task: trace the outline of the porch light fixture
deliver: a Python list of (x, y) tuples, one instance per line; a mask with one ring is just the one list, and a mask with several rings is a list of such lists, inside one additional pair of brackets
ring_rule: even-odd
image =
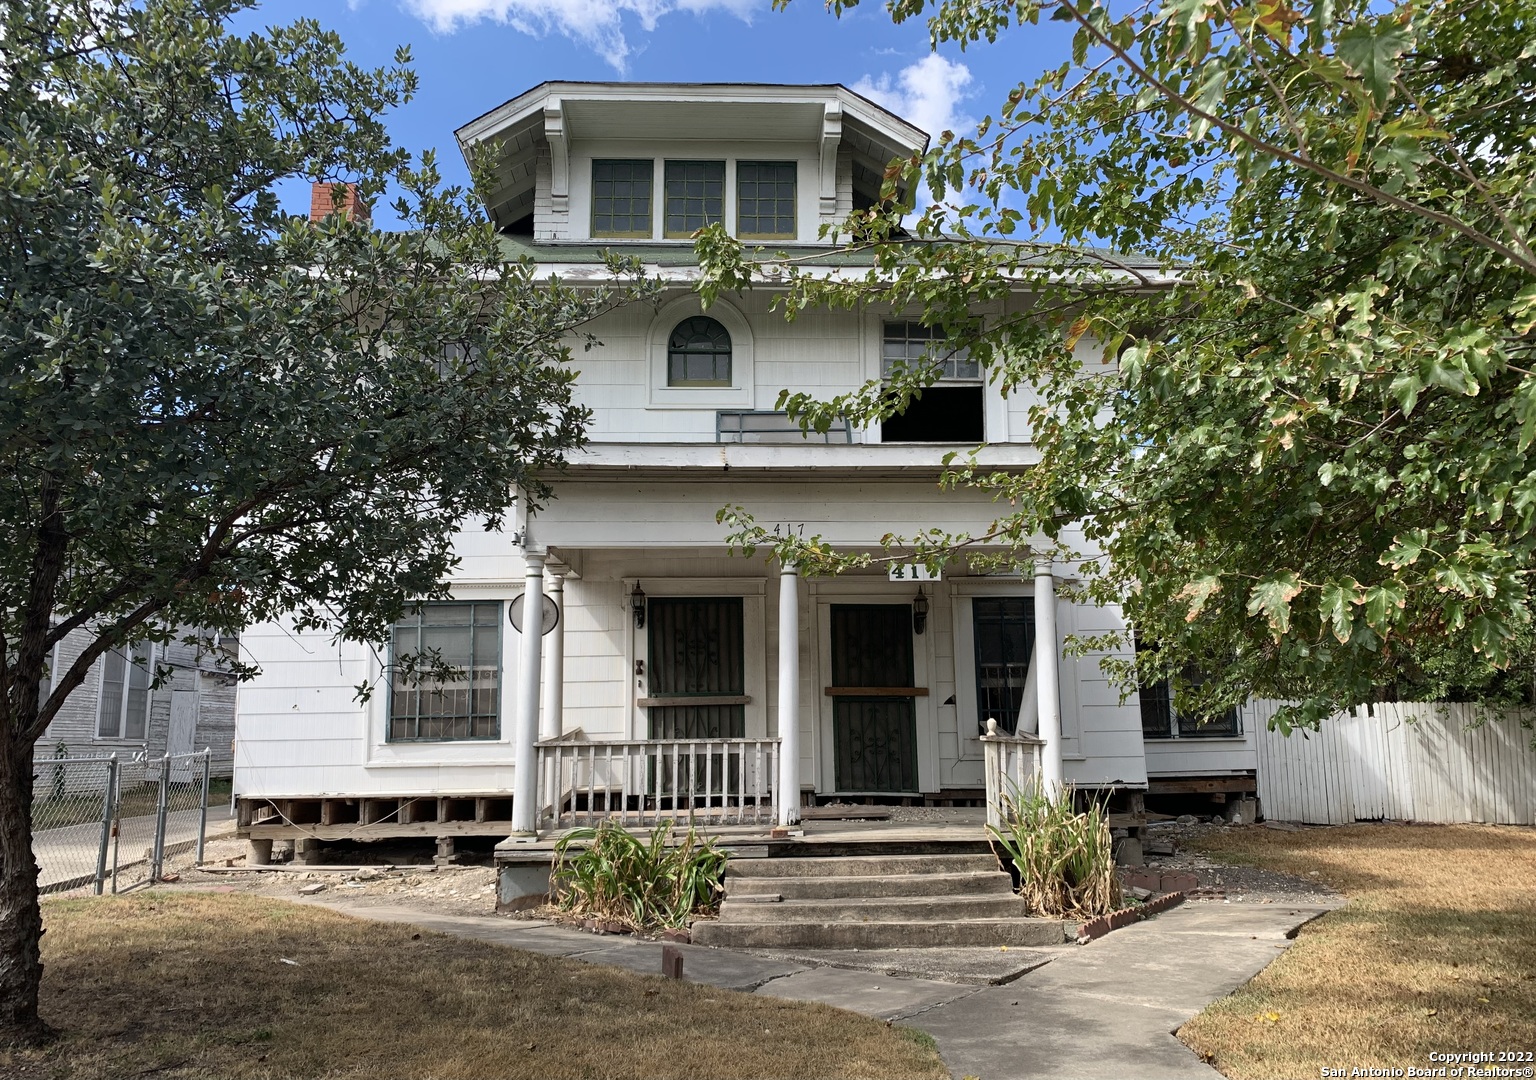
[(929, 602), (920, 583), (917, 594), (912, 602), (914, 633), (921, 636), (925, 631), (929, 607)]
[(634, 616), (636, 629), (643, 629), (645, 625), (647, 597), (641, 588), (640, 583), (637, 581), (630, 595), (630, 605)]

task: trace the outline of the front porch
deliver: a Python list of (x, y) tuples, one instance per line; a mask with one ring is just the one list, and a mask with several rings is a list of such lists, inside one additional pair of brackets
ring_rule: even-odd
[[(1040, 743), (1030, 765), (1053, 790), (1062, 784), (1062, 679), (1053, 567), (1042, 559), (1033, 576), (915, 582), (870, 575), (804, 582), (792, 566), (765, 578), (733, 559), (734, 576), (721, 576), (713, 553), (559, 548), (526, 554), (525, 608), (551, 594), (562, 615), (542, 634), (515, 637), (515, 705), (504, 713), (517, 761), (535, 760), (533, 776), (519, 770), (513, 832), (528, 837), (608, 814), (638, 828), (661, 818), (676, 803), (695, 824), (799, 824), (801, 807), (834, 800), (982, 804), (1002, 790), (977, 726), (992, 719), (995, 732), (1026, 731)], [(699, 576), (682, 576), (676, 567), (698, 563)]]

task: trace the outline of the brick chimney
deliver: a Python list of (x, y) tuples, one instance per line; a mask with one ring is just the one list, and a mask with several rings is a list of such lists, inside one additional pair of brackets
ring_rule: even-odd
[[(371, 221), (371, 210), (361, 198), (356, 184), (313, 183), (312, 188), (310, 218), (311, 223), (318, 223), (333, 212), (340, 212), (364, 222)], [(335, 200), (335, 191), (340, 186), (345, 186), (345, 196), (339, 200)]]

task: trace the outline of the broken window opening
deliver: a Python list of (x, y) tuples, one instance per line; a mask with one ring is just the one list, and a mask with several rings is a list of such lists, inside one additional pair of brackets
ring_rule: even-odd
[(937, 368), (938, 382), (922, 390), (920, 396), (914, 396), (902, 413), (885, 419), (881, 426), (881, 442), (948, 443), (979, 443), (985, 440), (984, 387), (979, 364), (965, 349), (949, 349), (947, 331), (907, 319), (885, 322), (882, 335), (881, 368), (884, 378), (896, 372), (930, 367)]

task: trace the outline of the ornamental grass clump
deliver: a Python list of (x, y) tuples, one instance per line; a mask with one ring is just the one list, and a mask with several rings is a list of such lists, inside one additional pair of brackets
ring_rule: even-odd
[(669, 821), (654, 827), (647, 841), (608, 821), (596, 827), (574, 830), (557, 842), (551, 891), (561, 911), (618, 922), (633, 930), (684, 927), (693, 916), (713, 914), (723, 893), (722, 881), (728, 854), (716, 847), (714, 840), (701, 838), (691, 826), (678, 842), (668, 844), (672, 826)]
[(1113, 848), (1107, 814), (1101, 804), (1091, 802), (1084, 812), (1075, 811), (1073, 790), (1069, 786), (1055, 798), (1032, 791), (1015, 790), (1004, 798), (1004, 824), (1001, 829), (988, 825), (990, 836), (1007, 852), (1019, 874), (1019, 891), (1033, 914), (1049, 917), (1084, 919), (1100, 916), (1121, 906), (1121, 890), (1115, 871)]

